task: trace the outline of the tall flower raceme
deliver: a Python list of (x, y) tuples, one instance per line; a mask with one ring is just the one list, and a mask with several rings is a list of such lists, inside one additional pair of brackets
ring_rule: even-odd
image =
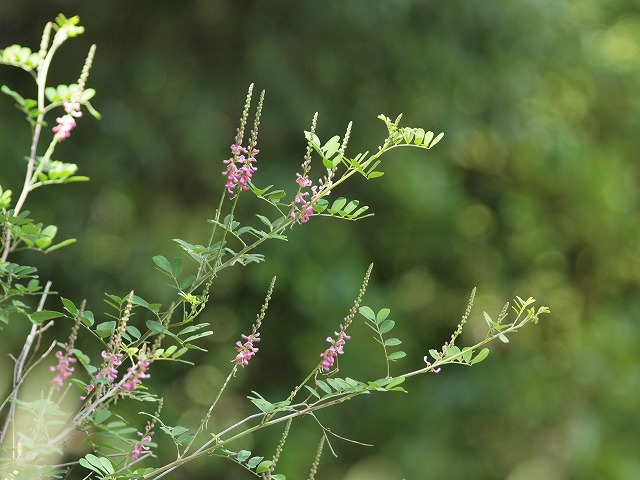
[(94, 391), (97, 385), (98, 390), (95, 394), (99, 395), (106, 384), (112, 383), (118, 378), (118, 367), (121, 365), (124, 354), (120, 352), (123, 336), (126, 331), (126, 327), (130, 317), (133, 306), (133, 297), (134, 293), (132, 290), (129, 295), (127, 303), (117, 329), (113, 332), (106, 350), (102, 350), (101, 354), (103, 361), (101, 368), (95, 376), (93, 382), (87, 385), (87, 394), (80, 399), (85, 400), (90, 393)]
[(65, 115), (56, 119), (57, 125), (52, 128), (58, 141), (62, 141), (70, 136), (71, 132), (76, 126), (76, 122), (75, 118), (81, 117), (82, 113), (80, 110), (80, 104), (76, 101), (64, 102)]
[(73, 357), (73, 351), (85, 305), (83, 302), (75, 319), (75, 322), (67, 342), (64, 345), (64, 349), (56, 352), (55, 356), (58, 360), (57, 365), (49, 367), (51, 372), (56, 372), (56, 374), (50, 383), (55, 390), (59, 390), (63, 387), (64, 380), (72, 375), (74, 371), (72, 364), (76, 363), (77, 359)]
[(247, 147), (242, 147), (246, 123), (248, 116), (253, 87), (251, 83), (248, 93), (240, 124), (234, 142), (231, 146), (232, 157), (222, 162), (228, 167), (221, 173), (228, 178), (225, 187), (229, 194), (233, 195), (237, 191), (248, 190), (253, 174), (258, 168), (253, 164), (257, 162), (256, 157), (259, 151), (256, 147), (261, 113), (264, 100), (264, 89), (261, 93), (255, 116), (254, 124), (249, 142)]
[(255, 322), (252, 327), (251, 334), (247, 335), (241, 334), (241, 338), (245, 341), (237, 341), (235, 349), (238, 352), (234, 360), (236, 366), (247, 366), (250, 360), (259, 350), (255, 345), (260, 339), (259, 329), (265, 316), (273, 291), (275, 285), (276, 277), (273, 277), (263, 304)]
[(329, 372), (334, 365), (338, 356), (344, 354), (344, 347), (346, 343), (351, 337), (346, 334), (347, 327), (349, 327), (358, 311), (361, 302), (367, 287), (373, 266), (371, 263), (366, 273), (361, 287), (354, 303), (348, 314), (340, 325), (339, 331), (334, 332), (335, 337), (328, 336), (326, 340), (331, 345), (319, 356), (323, 359), (319, 368), (325, 372)]
[(163, 399), (161, 398), (155, 413), (151, 420), (147, 422), (144, 432), (137, 431), (137, 434), (140, 438), (140, 442), (131, 443), (131, 451), (130, 455), (133, 460), (138, 460), (144, 452), (149, 452), (152, 448), (148, 445), (152, 440), (154, 433), (153, 429), (162, 409), (163, 403)]
[(70, 136), (71, 132), (76, 126), (76, 119), (82, 116), (81, 108), (79, 100), (84, 90), (92, 64), (96, 48), (93, 44), (90, 49), (77, 84), (75, 91), (71, 97), (70, 101), (64, 102), (63, 106), (66, 114), (60, 117), (56, 118), (57, 125), (52, 129), (55, 134), (55, 138), (59, 141), (63, 141)]
[[(296, 173), (296, 182), (298, 185), (298, 190), (291, 205), (290, 217), (297, 219), (298, 223), (306, 223), (314, 212), (313, 206), (319, 199), (331, 194), (331, 189), (333, 185), (333, 179), (337, 170), (337, 165), (327, 169), (326, 174), (319, 180), (318, 185), (313, 185), (313, 181), (309, 178), (309, 174), (311, 167), (312, 143), (317, 122), (317, 112), (313, 118), (307, 149), (302, 165), (302, 173)], [(349, 122), (342, 144), (336, 154), (343, 157), (349, 138), (352, 124)]]
[(55, 356), (58, 360), (57, 366), (51, 366), (50, 370), (56, 373), (55, 377), (50, 382), (54, 388), (54, 389), (59, 390), (62, 388), (64, 380), (70, 376), (71, 376), (75, 369), (70, 365), (76, 362), (76, 358), (72, 357), (73, 353), (71, 349), (65, 349), (64, 354), (61, 350), (56, 352)]
[[(318, 112), (316, 112), (313, 117), (309, 138), (302, 168), (302, 173), (296, 173), (296, 182), (298, 185), (298, 189), (293, 202), (292, 201), (290, 216), (295, 219), (297, 216), (300, 223), (306, 223), (314, 212), (312, 202), (315, 198), (317, 188), (309, 178), (309, 173), (311, 168), (312, 152), (312, 140), (314, 136), (317, 123)], [(309, 200), (310, 192), (306, 189), (310, 187), (313, 194)]]

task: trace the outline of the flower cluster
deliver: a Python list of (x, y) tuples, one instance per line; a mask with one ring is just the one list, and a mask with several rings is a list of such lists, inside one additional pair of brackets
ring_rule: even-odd
[(255, 148), (255, 144), (250, 143), (248, 149), (238, 144), (231, 145), (232, 157), (222, 162), (228, 167), (222, 174), (227, 177), (227, 181), (225, 187), (229, 193), (233, 195), (236, 189), (241, 190), (247, 190), (253, 174), (258, 168), (253, 165), (256, 161), (255, 157), (260, 151)]
[(56, 138), (61, 141), (69, 137), (72, 131), (76, 126), (75, 118), (82, 116), (82, 112), (80, 110), (80, 103), (73, 101), (71, 102), (65, 102), (64, 107), (66, 115), (56, 118), (57, 124), (53, 129)]
[(101, 355), (106, 362), (102, 370), (96, 375), (96, 379), (105, 378), (111, 381), (115, 380), (117, 377), (117, 367), (121, 364), (123, 355), (122, 353), (108, 353), (102, 350)]
[(67, 349), (64, 354), (61, 350), (56, 352), (55, 356), (58, 360), (58, 364), (55, 366), (50, 366), (50, 371), (57, 372), (55, 376), (50, 382), (56, 390), (60, 390), (65, 379), (72, 375), (74, 368), (70, 365), (77, 362), (76, 358), (72, 357), (72, 349)]
[(259, 332), (255, 332), (248, 336), (243, 334), (240, 336), (247, 341), (243, 343), (237, 340), (235, 349), (238, 353), (235, 358), (236, 365), (245, 367), (244, 366), (248, 365), (249, 360), (260, 350), (253, 345), (260, 341)]
[(143, 379), (150, 378), (150, 376), (147, 372), (152, 361), (143, 355), (138, 357), (138, 362), (131, 367), (129, 367), (126, 374), (120, 384), (121, 388), (128, 391), (133, 391), (141, 384)]
[(320, 368), (325, 372), (329, 372), (334, 365), (337, 356), (344, 354), (344, 346), (351, 337), (345, 333), (352, 322), (356, 314), (367, 287), (373, 265), (370, 265), (366, 273), (360, 290), (348, 314), (340, 325), (339, 331), (334, 332), (335, 338), (330, 336), (325, 340), (331, 344), (321, 355), (322, 360)]
[[(94, 377), (94, 381), (87, 386), (87, 394), (80, 399), (85, 400), (90, 393), (96, 390), (95, 394), (100, 398), (106, 385), (115, 383), (118, 377), (118, 368), (122, 363), (124, 357), (124, 353), (120, 353), (123, 348), (122, 343), (122, 338), (126, 331), (127, 324), (129, 320), (133, 306), (133, 299), (134, 295), (132, 290), (129, 295), (129, 297), (118, 327), (113, 333), (106, 350), (102, 351), (101, 355), (103, 359), (103, 363), (99, 371)], [(143, 345), (131, 367), (128, 368), (126, 373), (116, 385), (116, 390), (127, 391), (134, 391), (142, 383), (143, 379), (150, 378), (148, 371), (152, 360), (146, 353), (146, 345)]]
[(225, 187), (231, 196), (237, 191), (248, 190), (253, 173), (257, 170), (255, 157), (260, 151), (256, 148), (261, 114), (264, 98), (264, 90), (261, 94), (256, 111), (254, 123), (249, 142), (246, 148), (242, 146), (246, 123), (248, 116), (253, 88), (253, 83), (249, 89), (240, 123), (234, 143), (231, 146), (232, 155), (229, 159), (222, 161), (226, 166), (226, 170), (221, 173), (228, 178)]
[(150, 443), (155, 432), (151, 431), (152, 425), (147, 421), (147, 427), (145, 433), (137, 432), (141, 439), (140, 443), (134, 443), (130, 446), (132, 447), (131, 456), (134, 460), (138, 459), (144, 451), (149, 451), (150, 447), (146, 444)]
[(55, 390), (61, 390), (64, 380), (72, 375), (74, 371), (72, 364), (76, 363), (77, 359), (72, 356), (75, 342), (77, 338), (77, 334), (84, 309), (84, 302), (83, 302), (78, 315), (76, 317), (75, 322), (70, 334), (68, 341), (64, 345), (64, 354), (62, 350), (56, 352), (55, 356), (58, 360), (57, 366), (49, 366), (51, 372), (56, 372), (55, 376), (50, 382)]
[[(312, 186), (312, 182), (307, 176), (296, 173), (297, 177), (296, 182), (300, 187), (298, 192), (294, 200), (294, 204), (299, 204), (298, 209), (293, 208), (291, 212), (291, 217), (295, 218), (298, 214), (300, 223), (306, 223), (314, 212), (312, 203), (317, 197), (317, 186)], [(312, 195), (310, 200), (307, 200), (310, 191), (303, 191), (303, 189), (310, 186), (311, 186)]]
[(241, 334), (241, 338), (245, 340), (244, 343), (237, 340), (235, 349), (238, 352), (234, 360), (236, 366), (246, 366), (251, 358), (260, 350), (253, 345), (260, 341), (260, 336), (259, 329), (265, 317), (269, 302), (275, 285), (276, 277), (273, 277), (269, 287), (263, 304), (254, 324), (253, 324), (251, 333), (248, 335)]
[(346, 335), (345, 331), (346, 327), (341, 326), (340, 332), (333, 332), (336, 336), (335, 340), (331, 337), (327, 337), (327, 341), (332, 345), (320, 355), (322, 358), (322, 369), (326, 372), (330, 371), (335, 362), (337, 355), (344, 353), (344, 346), (347, 340), (351, 338), (350, 336)]

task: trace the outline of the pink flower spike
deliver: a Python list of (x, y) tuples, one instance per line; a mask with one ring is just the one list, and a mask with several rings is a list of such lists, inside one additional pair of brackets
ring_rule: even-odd
[(120, 365), (122, 361), (123, 354), (119, 353), (112, 353), (108, 354), (106, 351), (102, 351), (101, 357), (106, 360), (106, 364), (101, 372), (96, 375), (96, 379), (105, 378), (113, 382), (117, 377), (118, 373), (116, 367)]
[(250, 150), (234, 143), (230, 148), (234, 156), (222, 162), (228, 167), (221, 174), (227, 177), (227, 181), (225, 187), (231, 196), (238, 190), (248, 190), (253, 174), (258, 169), (252, 164), (258, 161), (254, 158), (260, 151), (250, 146)]
[(121, 382), (121, 389), (129, 391), (134, 391), (138, 385), (142, 384), (142, 379), (150, 378), (150, 374), (146, 373), (148, 371), (151, 361), (147, 359), (139, 359), (138, 363), (128, 368), (127, 373)]
[(348, 325), (340, 325), (341, 329), (340, 332), (333, 332), (336, 336), (335, 340), (331, 337), (327, 337), (326, 341), (332, 345), (324, 351), (320, 356), (323, 358), (321, 368), (326, 372), (330, 371), (332, 366), (333, 366), (338, 355), (344, 354), (344, 345), (351, 337), (347, 335), (345, 331)]
[(261, 333), (257, 332), (249, 336), (243, 335), (240, 336), (247, 341), (244, 344), (239, 341), (236, 342), (236, 346), (235, 348), (238, 353), (235, 358), (236, 365), (244, 367), (249, 364), (249, 360), (260, 350), (253, 345), (260, 341), (259, 334)]
[(76, 126), (76, 122), (74, 118), (79, 118), (82, 114), (80, 110), (80, 104), (76, 102), (64, 102), (65, 115), (56, 119), (57, 125), (52, 128), (58, 141), (62, 141), (70, 136), (71, 132)]
[[(150, 451), (150, 446), (143, 444), (146, 443), (150, 443), (152, 440), (152, 436), (155, 432), (146, 432), (146, 434), (142, 434), (141, 432), (137, 432), (138, 436), (142, 437), (140, 444), (131, 444), (132, 449), (131, 456), (134, 460), (138, 459), (144, 451)], [(147, 429), (151, 428), (148, 422)]]
[(50, 382), (56, 390), (60, 390), (62, 387), (65, 379), (72, 375), (74, 368), (70, 365), (77, 362), (76, 358), (72, 357), (72, 350), (67, 350), (63, 355), (63, 351), (57, 351), (55, 356), (58, 360), (58, 364), (55, 366), (50, 366), (50, 371), (57, 372), (56, 376)]

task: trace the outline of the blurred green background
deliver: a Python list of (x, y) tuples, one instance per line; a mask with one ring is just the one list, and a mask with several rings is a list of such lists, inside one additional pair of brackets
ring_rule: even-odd
[[(464, 310), (471, 288), (478, 286), (476, 308), (462, 342), (470, 343), (483, 335), (482, 309), (496, 315), (506, 299), (533, 296), (553, 311), (539, 326), (527, 328), (507, 345), (495, 345), (489, 358), (473, 369), (453, 368), (405, 383), (410, 393), (360, 398), (318, 416), (337, 434), (375, 445), (371, 448), (335, 440), (336, 459), (326, 449), (317, 479), (621, 479), (640, 478), (639, 358), (640, 272), (638, 165), (640, 114), (640, 11), (637, 2), (618, 0), (427, 1), (423, 0), (233, 1), (144, 2), (0, 1), (0, 47), (17, 43), (37, 48), (44, 23), (59, 13), (79, 14), (87, 32), (61, 49), (51, 74), (53, 84), (75, 82), (91, 42), (99, 46), (89, 82), (99, 92), (92, 104), (104, 115), (99, 122), (86, 115), (56, 154), (59, 159), (78, 163), (91, 182), (35, 192), (27, 206), (39, 220), (59, 224), (61, 237), (76, 236), (80, 243), (48, 257), (24, 257), (67, 298), (86, 299), (96, 315), (104, 311), (103, 292), (125, 295), (132, 288), (145, 299), (169, 302), (171, 293), (153, 267), (152, 255), (178, 256), (172, 237), (203, 243), (224, 182), (222, 160), (227, 158), (249, 83), (267, 91), (260, 134), (258, 183), (291, 190), (306, 147), (302, 133), (318, 110), (320, 138), (342, 134), (349, 120), (355, 121), (348, 153), (376, 149), (386, 132), (376, 115), (404, 113), (404, 124), (447, 134), (433, 151), (402, 151), (386, 158), (382, 179), (357, 181), (337, 192), (369, 204), (377, 216), (355, 223), (317, 218), (291, 232), (290, 242), (265, 245), (266, 263), (228, 271), (214, 287), (213, 301), (204, 314), (215, 330), (196, 369), (164, 368), (152, 372), (155, 388), (166, 396), (165, 413), (178, 424), (191, 424), (207, 409), (225, 375), (238, 334), (249, 330), (272, 274), (279, 278), (263, 330), (259, 353), (223, 400), (221, 426), (254, 411), (244, 396), (253, 388), (272, 401), (281, 399), (308, 371), (350, 306), (369, 262), (376, 265), (365, 303), (376, 309), (389, 306), (408, 355), (397, 369), (419, 368), (423, 354), (447, 340)], [(28, 127), (8, 97), (0, 102), (0, 185), (18, 191), (29, 140)], [(306, 478), (320, 434), (311, 418), (295, 423), (278, 469), (291, 479)], [(340, 363), (340, 374), (367, 380), (385, 375), (368, 330), (358, 323)], [(252, 477), (223, 461), (207, 457), (168, 478), (240, 479)], [(26, 73), (2, 66), (0, 82), (32, 97), (33, 85)], [(278, 431), (257, 435), (243, 446), (270, 458)], [(18, 343), (27, 326), (3, 331), (3, 351)], [(246, 215), (257, 206), (247, 195), (242, 200)]]

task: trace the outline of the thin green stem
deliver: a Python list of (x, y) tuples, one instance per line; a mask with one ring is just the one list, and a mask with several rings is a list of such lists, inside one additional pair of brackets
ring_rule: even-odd
[(201, 422), (198, 428), (193, 437), (186, 446), (180, 457), (184, 456), (188, 451), (192, 445), (198, 435), (208, 426), (208, 422), (211, 416), (214, 409), (217, 404), (230, 381), (234, 377), (237, 370), (237, 365), (234, 365), (230, 373), (226, 379), (224, 383), (220, 389), (214, 401), (211, 405), (207, 413)]

